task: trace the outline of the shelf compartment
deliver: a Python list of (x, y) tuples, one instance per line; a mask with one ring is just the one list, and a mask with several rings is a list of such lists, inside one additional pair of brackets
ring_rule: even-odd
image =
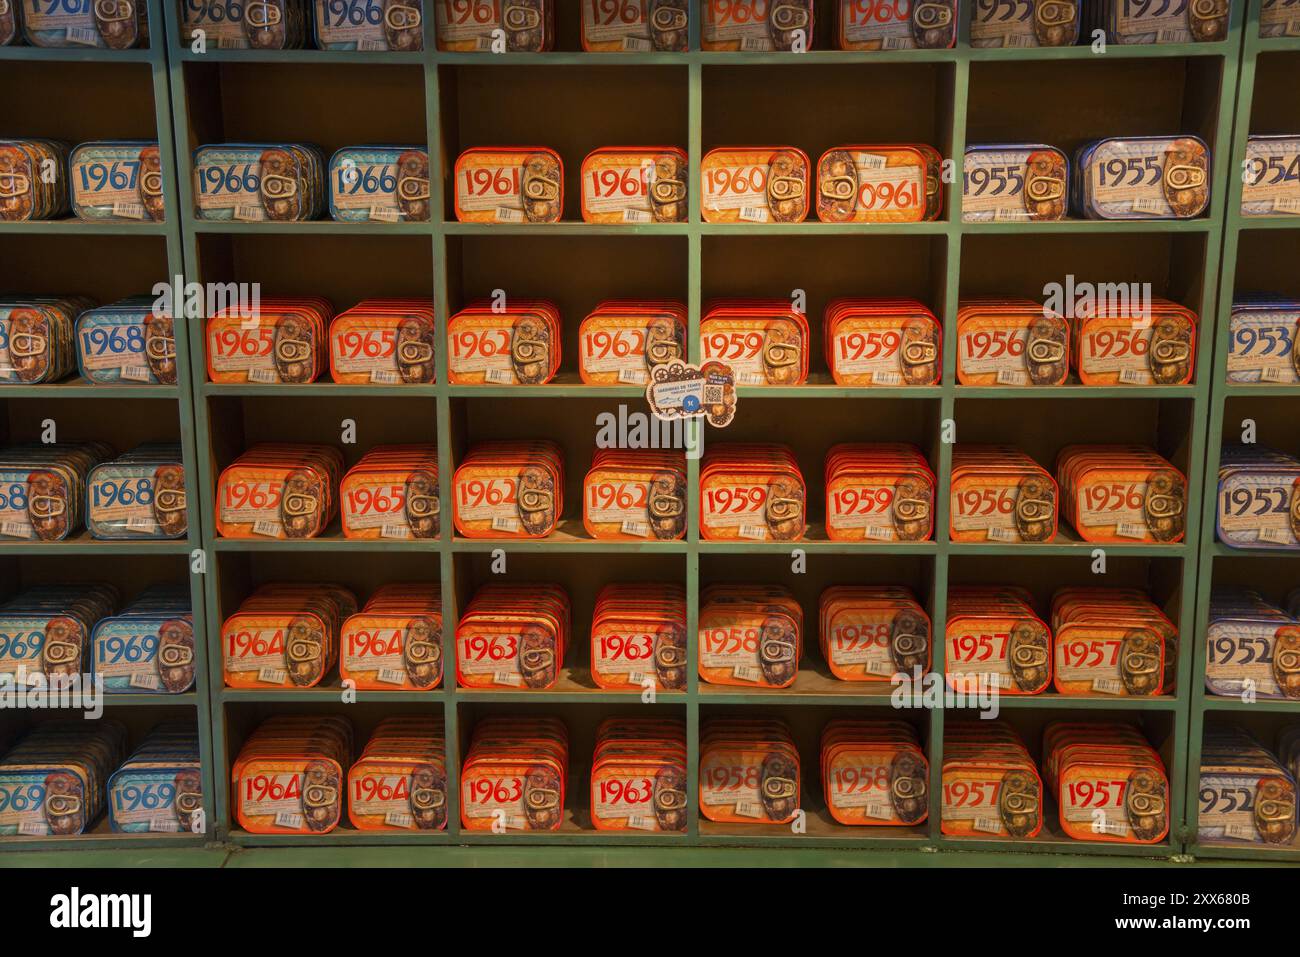
[[(1215, 150), (1225, 61), (1216, 56), (1127, 58), (1108, 55), (1122, 46), (1108, 44), (1106, 56), (1090, 55), (1067, 67), (1050, 60), (975, 62), (971, 64), (966, 133), (968, 144), (1039, 142), (1057, 147), (1071, 156), (1078, 145), (1091, 139), (1121, 135), (1198, 135)], [(1116, 124), (1116, 108), (1122, 103), (1124, 120)], [(1009, 101), (1018, 104), (1015, 110), (1005, 109)]]
[[(57, 849), (61, 851), (113, 850), (117, 859), (134, 851), (203, 846), (209, 839), (214, 825), (208, 820), (206, 833), (157, 832), (151, 833), (118, 833), (111, 830), (106, 806), (103, 812), (84, 834), (63, 836), (6, 836), (0, 839), (0, 852), (7, 857), (13, 852)], [(163, 723), (195, 720), (197, 692), (183, 695), (104, 695), (104, 717), (122, 723), (127, 729), (127, 754), (133, 753), (150, 730)], [(76, 720), (78, 712), (56, 709), (36, 712), (24, 710), (3, 712), (5, 731), (20, 735), (45, 722)], [(205, 782), (204, 804), (210, 815), (214, 800)], [(154, 697), (156, 702), (146, 703), (129, 699)], [(204, 723), (199, 721), (200, 740), (204, 739)], [(120, 704), (111, 703), (114, 697), (128, 698)]]
[[(379, 721), (393, 715), (414, 715), (442, 710), (443, 704), (437, 697), (428, 700), (384, 700), (363, 692), (354, 703), (346, 704), (338, 698), (311, 697), (289, 702), (282, 697), (259, 699), (248, 698), (223, 700), (218, 706), (214, 729), (214, 750), (217, 757), (216, 778), (226, 783), (217, 796), (217, 812), (222, 823), (222, 834), (235, 844), (255, 846), (312, 846), (345, 843), (392, 844), (451, 843), (455, 835), (454, 820), (458, 818), (458, 807), (451, 792), (447, 830), (432, 832), (358, 832), (348, 823), (346, 803), (342, 809), (339, 828), (326, 834), (251, 834), (240, 829), (231, 805), (230, 770), (244, 741), (263, 720), (277, 714), (341, 714), (351, 722), (358, 751), (369, 738)], [(450, 752), (455, 731), (454, 722), (447, 729)], [(449, 781), (455, 780), (448, 766)], [(455, 785), (449, 782), (449, 792)]]
[[(480, 689), (457, 686), (454, 693), (457, 699), (541, 701), (548, 700), (640, 702), (640, 692), (602, 689), (591, 675), (593, 614), (599, 591), (610, 583), (673, 583), (686, 586), (686, 560), (680, 553), (605, 553), (595, 569), (589, 560), (577, 554), (549, 554), (545, 552), (513, 552), (509, 540), (496, 542), (502, 556), (480, 552), (456, 555), (452, 563), (453, 588), (450, 595), (444, 595), (444, 633), (447, 650), (446, 669), (448, 683), (456, 684), (456, 663), (461, 650), (455, 643), (456, 625), (477, 589), (488, 585), (537, 582), (558, 583), (569, 597), (571, 612), (571, 641), (555, 685), (549, 689)], [(656, 701), (684, 701), (684, 693), (660, 690), (655, 696)]]
[(1179, 631), (1175, 686), (1159, 696), (1061, 695), (1050, 684), (1044, 693), (1036, 695), (999, 695), (999, 707), (1039, 710), (1052, 709), (1180, 710), (1187, 698), (1193, 640), (1192, 627), (1196, 595), (1189, 576), (1193, 561), (1182, 556), (1154, 557), (1107, 549), (1104, 571), (1098, 574), (1096, 560), (1090, 550), (1073, 556), (1030, 557), (1027, 550), (992, 563), (985, 556), (953, 553), (948, 564), (948, 585), (1015, 585), (1027, 589), (1034, 599), (1033, 606), (1040, 618), (1051, 627), (1051, 604), (1053, 595), (1062, 588), (1134, 588), (1143, 591)]
[[(657, 235), (643, 236), (617, 230), (608, 237), (578, 236), (542, 237), (548, 226), (539, 226), (527, 235), (505, 236), (492, 232), (448, 238), (446, 245), (446, 286), (449, 317), (472, 303), (485, 299), (504, 300), (507, 309), (511, 300), (544, 299), (554, 303), (560, 314), (560, 365), (555, 382), (537, 386), (454, 385), (452, 394), (469, 398), (481, 395), (508, 398), (552, 394), (558, 388), (575, 397), (628, 397), (629, 403), (643, 407), (644, 387), (583, 386), (579, 373), (581, 323), (602, 301), (614, 299), (652, 299), (688, 302), (688, 241), (684, 238)], [(446, 338), (447, 361), (455, 344)]]
[[(800, 809), (804, 814), (801, 832), (792, 824), (748, 824), (710, 821), (700, 810), (699, 835), (701, 842), (713, 845), (754, 846), (793, 846), (913, 847), (931, 845), (937, 832), (937, 803), (934, 798), (939, 766), (930, 748), (932, 721), (930, 712), (892, 709), (887, 699), (848, 709), (825, 700), (814, 705), (790, 705), (772, 700), (758, 715), (743, 706), (704, 699), (701, 704), (700, 729), (701, 737), (710, 718), (760, 718), (780, 721), (788, 728), (800, 758)], [(821, 775), (821, 735), (826, 725), (834, 719), (904, 721), (915, 729), (930, 768), (930, 802), (926, 820), (914, 825), (855, 826), (838, 823), (830, 813)], [(700, 789), (693, 788), (697, 799)]]
[[(829, 56), (813, 59), (818, 54), (783, 56), (778, 82), (763, 82), (751, 68), (706, 58), (702, 76), (702, 147), (705, 152), (717, 148), (755, 145), (796, 147), (806, 152), (813, 166), (827, 149), (856, 144), (926, 143), (945, 156), (952, 156), (951, 126), (955, 70), (951, 64), (912, 57), (883, 63), (874, 53), (856, 53), (842, 62), (828, 62)], [(869, 97), (869, 110), (844, 109), (840, 103), (856, 94)], [(816, 223), (815, 210), (808, 217)]]
[[(110, 61), (107, 57), (81, 60), (58, 58), (0, 59), (0, 114), (5, 115), (7, 135), (44, 137), (62, 140), (74, 146), (92, 140), (158, 140), (152, 69), (146, 58), (130, 57), (119, 63), (115, 57)], [(52, 104), (75, 104), (75, 109), (52, 108)]]
[[(822, 592), (834, 585), (901, 585), (909, 588), (930, 619), (932, 648), (943, 641), (943, 613), (941, 593), (936, 594), (939, 561), (927, 554), (848, 551), (831, 557), (811, 552), (798, 563), (789, 554), (799, 543), (783, 543), (784, 552), (737, 551), (728, 553), (705, 552), (699, 556), (699, 595), (711, 584), (730, 583), (783, 586), (792, 593), (803, 612), (802, 653), (794, 683), (785, 688), (715, 684), (696, 679), (696, 692), (701, 704), (738, 705), (743, 709), (753, 706), (837, 706), (836, 714), (847, 718), (861, 705), (889, 706), (896, 686), (890, 681), (842, 681), (833, 675), (820, 647), (819, 609)], [(698, 635), (691, 635), (691, 659), (693, 672), (698, 665)], [(934, 651), (932, 670), (940, 669), (941, 651)]]
[[(1015, 709), (998, 715), (1016, 729), (1039, 770), (1040, 776), (1044, 775), (1042, 747), (1043, 731), (1053, 721), (1075, 721), (1089, 723), (1123, 723), (1137, 726), (1162, 759), (1169, 785), (1169, 834), (1156, 844), (1131, 844), (1118, 842), (1078, 840), (1065, 834), (1060, 825), (1058, 804), (1052, 797), (1045, 776), (1043, 782), (1043, 825), (1039, 836), (1030, 839), (990, 836), (941, 836), (938, 843), (946, 849), (989, 850), (1092, 854), (1109, 856), (1166, 857), (1179, 853), (1182, 840), (1180, 832), (1183, 809), (1183, 792), (1180, 784), (1185, 768), (1183, 756), (1178, 748), (1184, 711), (1180, 708), (1134, 710), (1096, 709), (1081, 714), (1071, 709)], [(974, 718), (978, 713), (959, 709), (951, 714), (953, 718)]]
[[(438, 67), (440, 135), (444, 156), (443, 185), (445, 220), (454, 221), (454, 162), (468, 148), (536, 145), (557, 151), (564, 166), (564, 222), (581, 223), (581, 168), (584, 158), (596, 148), (612, 146), (670, 146), (688, 150), (688, 69), (684, 66), (643, 66), (623, 62), (621, 58), (599, 58), (558, 70), (529, 65), (500, 64), (494, 55), (461, 65)], [(571, 117), (575, 122), (555, 123), (556, 115)], [(632, 231), (621, 225), (601, 232)], [(544, 232), (550, 224), (530, 227)]]
[[(885, 399), (934, 396), (939, 392), (934, 386), (847, 389), (833, 384), (826, 355), (824, 317), (828, 303), (839, 298), (913, 298), (925, 304), (943, 325), (951, 305), (946, 298), (946, 273), (952, 260), (945, 236), (878, 236), (865, 233), (833, 237), (818, 235), (799, 236), (745, 235), (739, 231), (723, 235), (705, 235), (701, 241), (702, 317), (707, 314), (710, 301), (728, 298), (764, 298), (802, 304), (808, 323), (808, 376), (813, 385), (741, 387), (740, 398), (775, 396), (795, 398), (813, 394), (815, 388), (826, 388), (831, 396), (859, 398), (878, 403)], [(721, 436), (736, 430), (744, 421), (743, 413)], [(806, 414), (817, 417), (816, 409)]]
[(355, 69), (339, 70), (327, 63), (217, 62), (206, 56), (199, 61), (182, 63), (179, 78), (184, 85), (177, 92), (185, 99), (189, 142), (178, 143), (181, 176), (189, 178), (191, 151), (202, 145), (231, 142), (305, 142), (320, 145), (328, 157), (340, 147), (364, 144), (425, 145), (427, 138), (423, 75), (418, 65), (391, 62), (383, 56)]

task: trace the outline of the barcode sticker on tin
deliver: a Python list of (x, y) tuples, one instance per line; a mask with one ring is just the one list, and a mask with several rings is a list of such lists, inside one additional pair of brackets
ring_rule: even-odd
[(739, 680), (747, 682), (757, 682), (762, 678), (762, 673), (760, 667), (749, 665), (737, 665), (733, 667), (733, 675)]
[(0, 523), (0, 533), (7, 537), (24, 538), (32, 538), (36, 535), (34, 528), (29, 522), (16, 520), (7, 520)]
[(1129, 828), (1126, 822), (1117, 820), (1106, 816), (1094, 820), (1092, 826), (1095, 833), (1102, 833), (1114, 836), (1123, 837), (1128, 836)]
[(139, 688), (147, 690), (157, 690), (161, 684), (159, 676), (156, 674), (144, 672), (135, 672), (131, 674), (129, 682), (130, 686), (134, 688)]
[(1231, 839), (1249, 841), (1253, 842), (1258, 840), (1258, 829), (1252, 824), (1231, 824), (1223, 827), (1223, 836)]

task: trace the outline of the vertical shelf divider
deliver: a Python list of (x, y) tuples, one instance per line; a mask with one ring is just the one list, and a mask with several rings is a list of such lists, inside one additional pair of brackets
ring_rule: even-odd
[[(951, 581), (949, 519), (953, 443), (942, 440), (946, 422), (955, 423), (957, 440), (962, 436), (956, 405), (957, 312), (960, 298), (961, 262), (962, 173), (966, 136), (966, 107), (970, 66), (964, 46), (959, 46), (951, 66), (951, 91), (946, 100), (949, 109), (948, 158), (954, 181), (946, 185), (945, 230), (941, 238), (944, 252), (942, 301), (936, 304), (943, 332), (941, 395), (932, 447), (937, 451), (936, 476), (935, 527), (934, 536), (937, 548), (933, 567), (931, 604), (933, 673), (942, 677), (946, 671), (946, 649), (945, 630), (948, 590)], [(930, 711), (930, 739), (927, 753), (931, 775), (930, 789), (932, 813), (928, 822), (933, 843), (944, 844), (939, 810), (942, 792), (942, 773), (945, 708)], [(960, 21), (961, 44), (969, 38), (969, 16)]]
[[(688, 362), (699, 363), (700, 324), (702, 315), (703, 278), (702, 273), (703, 246), (699, 190), (693, 186), (699, 181), (703, 151), (703, 63), (693, 59), (687, 67), (688, 73), (688, 186), (687, 286), (688, 292), (686, 345)], [(698, 625), (700, 581), (699, 522), (700, 506), (699, 485), (700, 459), (687, 457), (687, 513), (685, 586), (687, 605), (687, 690), (685, 712), (687, 751), (686, 781), (689, 793), (698, 793), (695, 783), (699, 778), (701, 714), (698, 671), (693, 665), (698, 659)], [(701, 818), (698, 800), (689, 800), (687, 819), (687, 839), (693, 842), (699, 839)], [(687, 434), (696, 437), (696, 449), (702, 454), (707, 430), (702, 420), (695, 420), (686, 424)], [(700, 49), (700, 16), (690, 16), (687, 47), (692, 51)]]
[[(442, 80), (434, 55), (436, 51), (434, 17), (424, 17), (424, 42), (421, 57), (424, 75), (424, 91), (430, 183), (430, 235), (435, 313), (436, 420), (440, 503), (450, 503), (452, 473), (451, 416), (446, 343), (450, 306), (448, 283), (450, 279), (451, 241), (444, 230), (446, 158), (443, 151)], [(456, 684), (454, 669), (449, 672), (447, 664), (455, 661), (455, 632), (458, 613), (455, 557), (450, 546), (454, 533), (449, 508), (440, 508), (438, 555), (441, 602), (444, 676), (441, 686), (445, 692), (443, 705), (448, 812), (446, 834), (454, 841), (461, 831), (459, 789), (460, 759), (459, 712), (455, 696)]]

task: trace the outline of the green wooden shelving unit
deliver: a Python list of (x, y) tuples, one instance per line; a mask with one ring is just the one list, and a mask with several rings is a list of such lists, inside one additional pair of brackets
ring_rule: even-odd
[(1300, 38), (1260, 38), (1258, 24), (1261, 0), (1250, 0), (1244, 33), (1237, 105), (1228, 166), (1227, 200), (1219, 297), (1217, 308), (1212, 401), (1209, 407), (1203, 518), (1205, 533), (1201, 536), (1189, 739), (1187, 837), (1190, 853), (1203, 858), (1247, 858), (1266, 861), (1300, 861), (1300, 846), (1273, 847), (1232, 842), (1200, 842), (1197, 837), (1199, 770), (1204, 728), (1214, 724), (1238, 724), (1252, 731), (1271, 750), (1280, 726), (1300, 720), (1300, 702), (1259, 698), (1251, 701), (1208, 694), (1205, 685), (1210, 594), (1213, 585), (1226, 584), (1253, 587), (1276, 602), (1300, 581), (1300, 555), (1286, 552), (1230, 548), (1216, 541), (1217, 480), (1222, 443), (1240, 442), (1245, 418), (1256, 420), (1258, 443), (1293, 453), (1300, 444), (1300, 386), (1227, 384), (1228, 326), (1235, 294), (1275, 291), (1300, 296), (1295, 268), (1296, 254), (1300, 249), (1300, 221), (1294, 217), (1245, 217), (1241, 216), (1242, 174), (1248, 135), (1281, 133), (1286, 125), (1300, 130), (1300, 103), (1296, 98), (1295, 78), (1300, 70)]
[[(255, 854), (305, 862), (320, 847), (333, 863), (376, 859), (379, 847), (407, 862), (459, 859), (594, 862), (634, 845), (688, 849), (690, 862), (733, 860), (738, 848), (799, 849), (800, 858), (892, 862), (924, 861), (926, 851), (974, 851), (947, 859), (1026, 862), (1031, 851), (1072, 855), (1054, 861), (1181, 859), (1191, 840), (1202, 712), (1203, 625), (1213, 553), (1213, 496), (1224, 360), (1211, 347), (1228, 312), (1218, 286), (1237, 258), (1236, 165), (1256, 56), (1300, 48), (1251, 38), (1258, 0), (1236, 5), (1226, 41), (1210, 44), (995, 50), (970, 48), (967, 3), (954, 50), (858, 53), (828, 51), (832, 3), (819, 0), (816, 47), (805, 55), (700, 53), (698, 8), (687, 54), (584, 54), (579, 49), (575, 4), (560, 3), (560, 53), (495, 55), (437, 53), (428, 16), (425, 53), (193, 50), (181, 40), (174, 0), (151, 0), (155, 47), (122, 60), (152, 63), (163, 152), (170, 157), (168, 259), (192, 281), (262, 282), (262, 295), (323, 293), (340, 309), (370, 296), (432, 296), (442, 344), (449, 314), (493, 288), (556, 300), (564, 316), (565, 357), (558, 380), (542, 387), (451, 387), (440, 349), (437, 385), (389, 387), (215, 385), (207, 382), (197, 324), (185, 339), (190, 370), (180, 399), (190, 472), (192, 546), (205, 549), (208, 573), (194, 580), (208, 656), (196, 705), (212, 736), (204, 757), (217, 840)], [(936, 802), (920, 828), (841, 828), (824, 812), (817, 772), (816, 734), (833, 715), (896, 715), (917, 723), (931, 764), (931, 795), (939, 795), (945, 711), (893, 711), (888, 692), (830, 680), (810, 633), (798, 680), (785, 692), (705, 686), (691, 671), (686, 693), (660, 695), (653, 705), (595, 688), (586, 673), (586, 633), (594, 594), (607, 580), (676, 579), (688, 587), (689, 660), (695, 660), (698, 589), (713, 580), (784, 581), (812, 616), (820, 589), (835, 582), (906, 583), (918, 592), (941, 639), (949, 583), (1006, 582), (1028, 585), (1041, 602), (1063, 584), (1143, 585), (1181, 626), (1177, 693), (1156, 698), (1002, 697), (1003, 714), (1037, 751), (1043, 723), (1058, 718), (1135, 720), (1163, 750), (1172, 784), (1172, 832), (1155, 847), (1074, 841), (1059, 833), (1051, 813), (1035, 841), (943, 837)], [(216, 473), (254, 440), (338, 442), (343, 418), (358, 425), (349, 464), (375, 443), (437, 441), (442, 501), (450, 501), (450, 477), (468, 445), (483, 439), (553, 437), (565, 448), (568, 488), (579, 486), (594, 446), (596, 412), (645, 408), (639, 388), (581, 386), (573, 357), (578, 322), (600, 299), (627, 296), (676, 297), (687, 303), (693, 360), (704, 303), (724, 294), (787, 296), (795, 287), (807, 290), (814, 357), (808, 386), (742, 389), (738, 419), (716, 439), (783, 441), (793, 446), (810, 489), (810, 540), (794, 544), (699, 541), (698, 461), (689, 461), (688, 537), (682, 542), (632, 544), (588, 539), (572, 504), (559, 532), (544, 541), (493, 542), (458, 539), (447, 514), (437, 543), (345, 541), (336, 530), (311, 541), (232, 541), (215, 537), (212, 521)], [(693, 172), (711, 147), (786, 142), (813, 154), (840, 143), (922, 140), (957, 158), (969, 143), (1041, 141), (1069, 150), (1087, 137), (1196, 132), (1215, 156), (1213, 202), (1206, 218), (1176, 222), (961, 223), (959, 183), (949, 185), (942, 221), (904, 226), (703, 224), (694, 187), (687, 223), (613, 228), (578, 223), (576, 191), (569, 187), (565, 223), (539, 227), (460, 224), (451, 219), (447, 183), (454, 158), (468, 146), (538, 143), (560, 151), (571, 187), (583, 156), (598, 145), (662, 143), (686, 148)], [(383, 714), (441, 709), (447, 724), (450, 815), (445, 833), (373, 834), (342, 827), (324, 836), (257, 837), (231, 826), (228, 767), (250, 727), (269, 713), (334, 710), (354, 718), (362, 741)], [(1098, 281), (1144, 281), (1202, 316), (1194, 385), (1161, 388), (966, 389), (955, 382), (957, 303), (970, 295), (1035, 295), (1068, 273)], [(365, 693), (346, 705), (340, 688), (250, 692), (223, 687), (219, 627), (255, 583), (283, 578), (344, 581), (364, 595), (386, 580), (441, 580), (448, 683), (432, 693)], [(951, 451), (939, 431), (951, 419), (961, 442), (1014, 441), (1051, 470), (1056, 450), (1071, 442), (1142, 441), (1154, 445), (1189, 476), (1189, 520), (1185, 544), (1106, 546), (1107, 575), (1093, 575), (1094, 548), (1064, 527), (1053, 545), (962, 544), (946, 540)], [(700, 721), (719, 712), (783, 717), (803, 754), (806, 831), (711, 824), (693, 802), (685, 835), (629, 835), (595, 832), (583, 817), (593, 732), (601, 717), (650, 709), (686, 719), (691, 780), (696, 779)], [(193, 219), (191, 151), (205, 142), (312, 140), (331, 150), (361, 143), (426, 144), (433, 188), (429, 224), (218, 223)], [(454, 622), (497, 548), (505, 549), (509, 580), (561, 580), (574, 596), (575, 646), (555, 692), (482, 692), (454, 688)], [(573, 773), (565, 825), (555, 833), (482, 834), (459, 829), (459, 755), (478, 716), (504, 711), (561, 715), (570, 727)], [(936, 540), (908, 545), (859, 545), (828, 541), (819, 523), (823, 456), (834, 441), (915, 441), (938, 476)], [(853, 390), (832, 385), (819, 353), (821, 307), (834, 295), (915, 296), (928, 302), (945, 327), (943, 384), (929, 388)], [(0, 227), (0, 245), (8, 232), (92, 235), (81, 223)], [(0, 66), (59, 57), (0, 48)], [(791, 572), (792, 548), (806, 552), (807, 572)], [(943, 640), (936, 640), (934, 671), (943, 672)]]
[[(171, 121), (170, 80), (164, 43), (158, 35), (149, 49), (118, 51), (89, 48), (46, 49), (21, 46), (0, 47), (0, 115), (4, 116), (5, 136), (51, 137), (75, 144), (95, 139), (157, 139), (163, 159), (165, 223), (55, 221), (0, 224), (0, 289), (16, 294), (88, 294), (104, 305), (134, 294), (148, 294), (157, 282), (170, 282), (184, 272)], [(189, 363), (178, 360), (178, 385), (97, 385), (78, 379), (52, 384), (0, 387), (0, 433), (5, 443), (38, 440), (42, 419), (54, 419), (59, 440), (96, 439), (108, 441), (120, 454), (147, 440), (170, 439), (180, 442), (185, 466), (187, 503), (199, 501)], [(168, 541), (95, 541), (83, 530), (59, 543), (0, 541), (0, 592), (7, 596), (37, 581), (111, 581), (121, 587), (126, 598), (155, 581), (190, 582), (196, 646), (206, 647), (202, 579), (190, 573), (192, 553), (203, 546), (196, 509), (190, 508), (187, 537)], [(143, 734), (163, 720), (191, 720), (199, 726), (204, 794), (214, 794), (207, 671), (200, 658), (193, 691), (177, 695), (139, 694), (104, 695), (105, 713), (127, 724), (133, 748)], [(120, 849), (124, 861), (166, 849), (200, 847), (213, 838), (214, 807), (208, 801), (204, 833), (113, 834), (103, 818), (94, 832), (75, 838), (4, 838), (0, 852), (22, 849)], [(189, 349), (186, 326), (175, 323), (178, 358)], [(27, 711), (3, 714), (0, 719), (25, 724), (40, 717)], [(163, 23), (162, 0), (149, 0), (150, 22)]]

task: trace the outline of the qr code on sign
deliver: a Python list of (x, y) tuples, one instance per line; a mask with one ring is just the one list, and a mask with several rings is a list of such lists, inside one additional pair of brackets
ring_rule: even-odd
[(719, 385), (708, 385), (704, 387), (703, 400), (704, 404), (708, 405), (721, 404), (723, 401), (723, 386)]

